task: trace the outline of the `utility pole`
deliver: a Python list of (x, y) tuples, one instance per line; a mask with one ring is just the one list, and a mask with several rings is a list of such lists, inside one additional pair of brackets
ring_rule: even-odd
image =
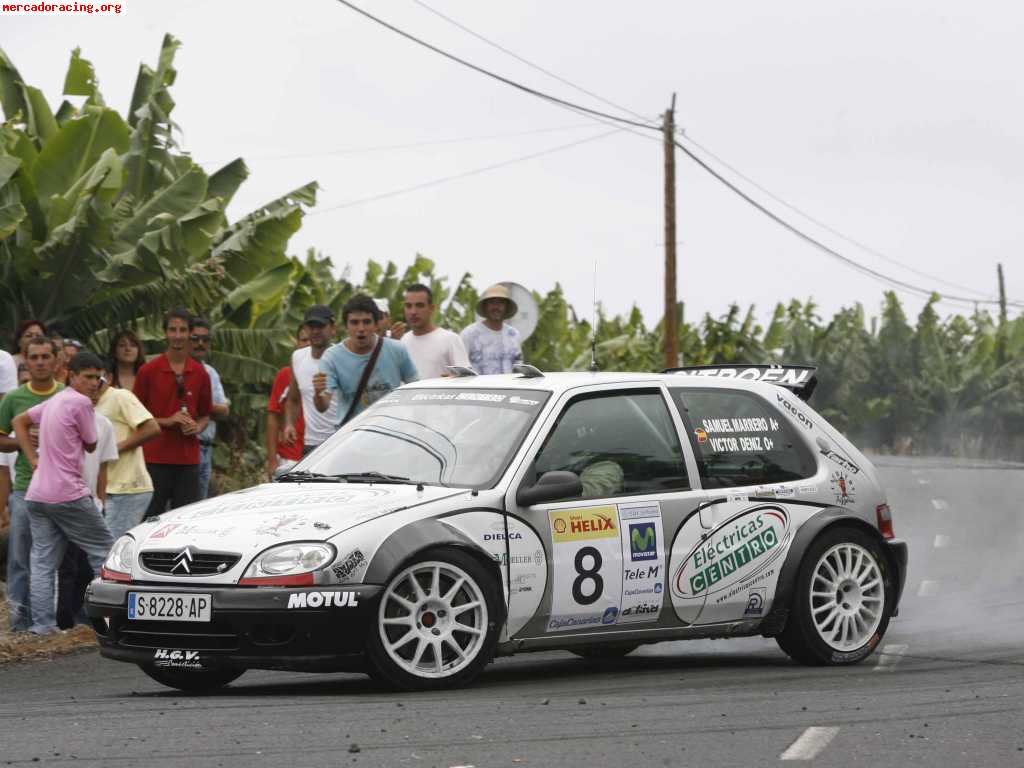
[(674, 114), (676, 94), (673, 93), (670, 108), (663, 114), (664, 160), (664, 195), (665, 217), (664, 227), (665, 249), (665, 303), (664, 326), (664, 368), (678, 367), (678, 352), (676, 250), (676, 208)]
[(996, 347), (995, 351), (996, 357), (996, 366), (1002, 366), (1007, 360), (1007, 336), (1008, 332), (1007, 319), (1007, 308), (1003, 267), (1001, 263), (997, 263), (997, 267), (999, 302), (999, 323), (997, 328)]

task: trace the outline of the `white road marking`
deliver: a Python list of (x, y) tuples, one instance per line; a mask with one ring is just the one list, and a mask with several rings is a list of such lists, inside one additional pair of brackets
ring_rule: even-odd
[(933, 508), (937, 511), (949, 510), (949, 504), (943, 499), (932, 499), (931, 502)]
[(924, 478), (918, 478), (917, 480), (918, 484), (923, 485), (927, 485), (931, 482), (930, 481)]
[(878, 661), (873, 671), (890, 671), (896, 666), (908, 649), (908, 645), (904, 644), (888, 644), (883, 647), (880, 653)]
[(942, 534), (936, 534), (932, 545), (936, 548), (945, 548), (950, 546), (951, 542), (950, 536)]
[(918, 596), (923, 597), (931, 597), (938, 593), (939, 587), (939, 582), (934, 580), (923, 580), (918, 591)]
[(806, 729), (780, 757), (781, 760), (812, 760), (822, 751), (823, 751), (840, 730), (838, 727), (826, 727), (814, 726)]

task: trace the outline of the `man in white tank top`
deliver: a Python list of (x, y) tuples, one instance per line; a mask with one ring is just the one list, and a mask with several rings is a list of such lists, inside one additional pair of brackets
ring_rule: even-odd
[(332, 344), (336, 333), (336, 323), (333, 311), (326, 305), (315, 305), (306, 310), (302, 326), (308, 330), (310, 343), (308, 347), (294, 351), (292, 357), (292, 377), (285, 406), (285, 420), (284, 437), (286, 441), (294, 441), (297, 437), (294, 424), (301, 409), (305, 422), (303, 457), (336, 432), (337, 406), (333, 401), (326, 412), (321, 412), (314, 406), (314, 376), (324, 376), (319, 370), (319, 360), (328, 347)]

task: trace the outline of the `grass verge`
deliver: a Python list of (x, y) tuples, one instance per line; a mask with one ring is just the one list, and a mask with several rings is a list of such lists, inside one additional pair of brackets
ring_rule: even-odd
[(6, 597), (0, 593), (0, 620), (5, 626), (0, 632), (0, 667), (13, 663), (37, 660), (44, 660), (90, 648), (96, 647), (95, 634), (92, 629), (84, 626), (78, 626), (68, 631), (46, 636), (36, 636), (29, 633), (10, 633), (6, 628), (8, 614)]

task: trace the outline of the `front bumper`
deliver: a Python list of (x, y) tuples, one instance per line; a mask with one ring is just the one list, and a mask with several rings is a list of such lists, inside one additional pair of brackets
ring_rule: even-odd
[[(102, 656), (131, 663), (171, 666), (184, 659), (191, 668), (213, 669), (226, 667), (320, 671), (344, 671), (361, 669), (366, 632), (374, 622), (382, 586), (372, 585), (296, 587), (242, 587), (232, 586), (161, 584), (126, 584), (94, 580), (86, 592), (86, 610), (97, 634)], [(211, 622), (140, 621), (128, 619), (128, 593), (163, 592), (210, 594), (211, 600)], [(344, 598), (327, 593), (353, 593)]]

